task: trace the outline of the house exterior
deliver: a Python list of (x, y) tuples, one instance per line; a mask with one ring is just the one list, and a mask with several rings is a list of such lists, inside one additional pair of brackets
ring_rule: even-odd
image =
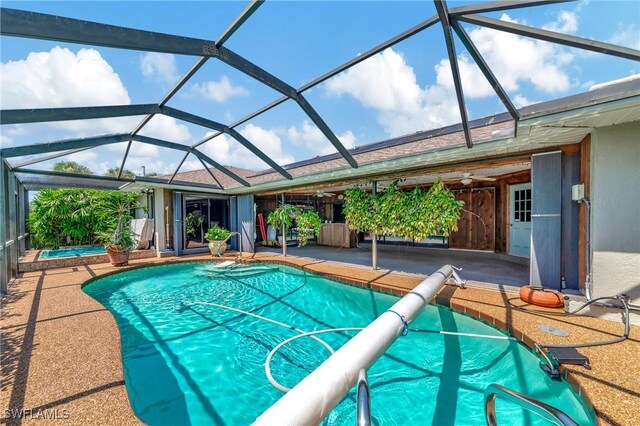
[[(640, 198), (640, 79), (633, 78), (577, 95), (521, 108), (522, 120), (515, 125), (508, 114), (499, 114), (470, 122), (474, 148), (467, 150), (461, 124), (354, 148), (350, 151), (360, 166), (353, 170), (338, 153), (291, 164), (284, 167), (295, 179), (286, 180), (274, 170), (255, 171), (236, 168), (231, 170), (251, 185), (245, 186), (214, 169), (177, 173), (168, 184), (169, 176), (137, 179), (122, 190), (153, 190), (158, 251), (170, 246), (180, 254), (202, 249), (180, 241), (186, 217), (196, 204), (205, 212), (210, 223), (217, 222), (243, 234), (243, 250), (253, 250), (256, 234), (256, 213), (274, 210), (284, 193), (286, 202), (306, 202), (318, 207), (325, 220), (333, 220), (335, 212), (329, 208), (330, 200), (309, 200), (309, 192), (346, 187), (367, 182), (405, 178), (405, 185), (429, 185), (437, 176), (450, 177), (479, 170), (495, 179), (491, 182), (450, 183), (473, 215), (461, 217), (460, 232), (451, 236), (450, 245), (462, 249), (485, 250), (528, 258), (530, 265), (530, 282), (549, 288), (585, 291), (585, 283), (591, 287), (593, 297), (626, 292), (637, 305), (640, 301)], [(482, 219), (481, 230), (476, 216)]]
[[(203, 235), (207, 227), (219, 224), (239, 233), (242, 239), (234, 238), (231, 246), (247, 251), (255, 250), (257, 213), (273, 210), (279, 201), (310, 203), (321, 212), (325, 220), (338, 221), (340, 214), (340, 199), (317, 198), (308, 195), (316, 191), (340, 191), (350, 186), (403, 179), (403, 186), (428, 185), (439, 176), (454, 180), (448, 184), (467, 204), (457, 232), (448, 241), (452, 248), (489, 251), (519, 257), (530, 264), (530, 283), (597, 296), (626, 293), (635, 305), (640, 304), (640, 227), (637, 223), (640, 208), (640, 78), (630, 78), (580, 94), (522, 108), (516, 125), (507, 114), (500, 114), (469, 122), (475, 147), (467, 149), (461, 125), (454, 125), (355, 148), (349, 151), (360, 167), (353, 168), (337, 153), (284, 166), (294, 180), (287, 180), (274, 170), (256, 171), (230, 167), (230, 172), (249, 185), (243, 184), (216, 169), (189, 171), (171, 176), (137, 177), (131, 183), (111, 182), (122, 190), (144, 192), (140, 200), (147, 204), (156, 229), (154, 244), (161, 256), (168, 248), (177, 255), (206, 251)], [(27, 231), (25, 221), (28, 204), (27, 190), (38, 186), (57, 185), (56, 177), (14, 173), (0, 160), (1, 209), (7, 219), (0, 230), (3, 289), (17, 273), (17, 259), (25, 251)], [(473, 181), (465, 186), (461, 181), (462, 173), (490, 176), (491, 181)], [(92, 185), (96, 182), (74, 176), (74, 185)], [(191, 222), (195, 216), (202, 216), (202, 222)]]

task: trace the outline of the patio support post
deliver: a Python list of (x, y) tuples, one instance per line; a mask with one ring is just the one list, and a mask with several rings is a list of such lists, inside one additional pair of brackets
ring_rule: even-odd
[[(372, 266), (373, 270), (377, 270), (377, 236), (374, 232), (372, 235)], [(377, 181), (374, 180), (372, 183), (372, 197), (375, 199), (377, 191)]]
[[(5, 248), (7, 239), (7, 224), (5, 218), (0, 224), (0, 295), (6, 294), (8, 290), (8, 285), (9, 277), (8, 273), (9, 269), (7, 253)], [(4, 217), (8, 217), (6, 208), (7, 202), (6, 200), (8, 191), (8, 182), (6, 178), (6, 167), (4, 158), (0, 156), (0, 214)]]
[[(282, 236), (283, 234), (282, 243), (282, 250), (283, 256), (287, 257), (287, 248), (286, 233), (286, 229), (284, 223), (282, 226)], [(281, 205), (284, 206), (285, 204), (285, 195), (284, 191), (281, 195)]]

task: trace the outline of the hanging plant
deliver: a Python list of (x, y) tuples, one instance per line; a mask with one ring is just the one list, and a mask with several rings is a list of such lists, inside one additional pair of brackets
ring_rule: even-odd
[(298, 247), (302, 247), (307, 245), (308, 241), (314, 233), (318, 234), (320, 231), (321, 219), (319, 215), (316, 211), (308, 211), (299, 215), (296, 219), (298, 238)]
[(299, 214), (300, 210), (296, 207), (288, 204), (284, 204), (279, 207), (274, 211), (270, 213), (267, 218), (267, 223), (273, 227), (277, 232), (281, 232), (284, 225), (285, 230), (285, 234), (292, 227), (295, 217)]

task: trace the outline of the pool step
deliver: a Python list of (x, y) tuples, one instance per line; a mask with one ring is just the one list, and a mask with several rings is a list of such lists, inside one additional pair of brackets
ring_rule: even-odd
[(217, 264), (213, 265), (214, 268), (223, 268), (228, 267), (237, 263), (234, 261), (224, 261), (224, 262)]

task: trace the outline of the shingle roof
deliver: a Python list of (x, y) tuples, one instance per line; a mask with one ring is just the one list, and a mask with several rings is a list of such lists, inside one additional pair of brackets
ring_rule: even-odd
[[(211, 185), (218, 187), (217, 183), (205, 169), (196, 170), (178, 173), (174, 178), (173, 182), (178, 183), (193, 183)], [(231, 188), (241, 186), (241, 185), (230, 177), (218, 170), (210, 167), (211, 171), (224, 188)], [(256, 173), (256, 171), (230, 166), (224, 166), (229, 170), (239, 176), (246, 179), (247, 177)], [(158, 179), (170, 179), (172, 174), (155, 176)]]
[[(354, 148), (350, 151), (356, 161), (361, 165), (379, 162), (394, 158), (404, 157), (457, 146), (465, 145), (465, 140), (461, 124), (457, 124), (438, 129), (421, 132)], [(339, 154), (335, 153), (299, 162), (289, 164), (284, 167), (294, 178), (329, 171), (350, 167), (348, 163)], [(513, 129), (513, 122), (507, 114), (499, 114), (470, 122), (472, 137), (475, 144), (492, 139), (492, 134), (498, 130)], [(260, 184), (284, 179), (281, 175), (272, 169), (256, 171), (227, 166), (232, 171), (245, 179), (252, 185)], [(202, 169), (176, 174), (174, 182), (187, 182), (216, 185), (214, 181), (206, 170)], [(217, 170), (211, 169), (226, 189), (238, 188), (240, 184)], [(168, 178), (172, 175), (159, 176)]]

